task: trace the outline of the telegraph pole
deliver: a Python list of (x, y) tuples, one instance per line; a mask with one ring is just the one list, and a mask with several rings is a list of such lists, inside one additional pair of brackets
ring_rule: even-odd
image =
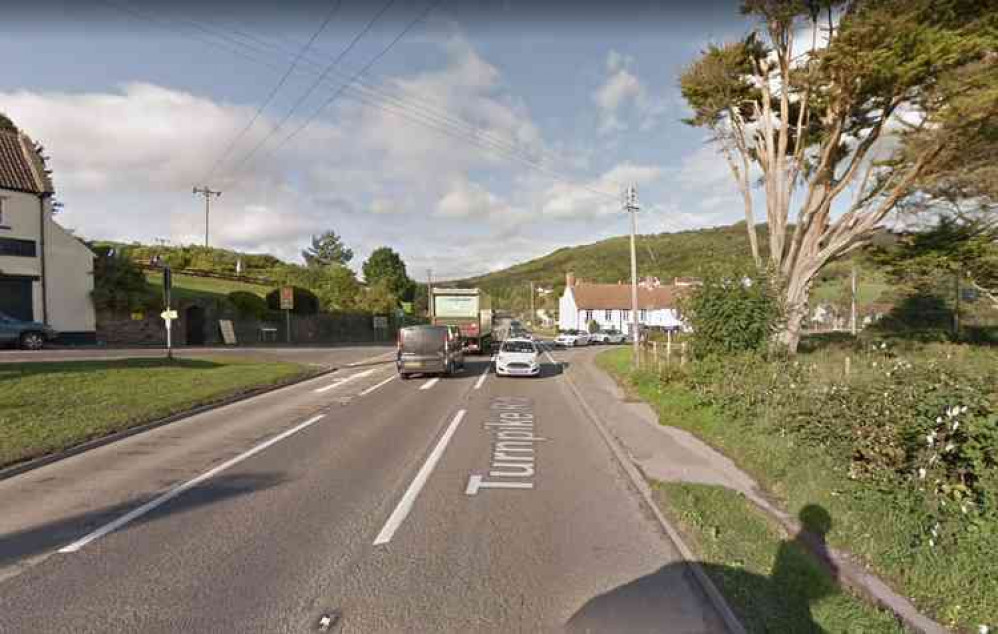
[(428, 305), (428, 314), (431, 322), (431, 324), (434, 316), (433, 298), (432, 293), (432, 269), (428, 268), (427, 271), (427, 283)]
[(633, 367), (638, 368), (640, 357), (637, 274), (635, 237), (636, 231), (636, 214), (639, 209), (636, 185), (626, 188), (623, 198), (623, 205), (624, 211), (630, 214), (630, 247), (632, 287), (631, 292), (632, 331)]
[(535, 302), (535, 286), (533, 280), (530, 283), (530, 318), (528, 323), (533, 327), (536, 315), (534, 300)]
[(851, 283), (851, 334), (855, 337), (857, 334), (857, 306), (856, 302), (857, 298), (857, 271), (854, 263), (852, 270)]
[(203, 188), (193, 187), (191, 192), (195, 195), (200, 194), (204, 196), (205, 202), (205, 247), (209, 247), (209, 226), (210, 198), (213, 196), (217, 197), (221, 195), (222, 191), (214, 191), (206, 186), (202, 187)]

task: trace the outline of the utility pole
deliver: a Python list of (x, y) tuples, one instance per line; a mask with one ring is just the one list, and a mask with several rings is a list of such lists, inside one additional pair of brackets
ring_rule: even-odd
[(428, 306), (428, 314), (431, 322), (431, 324), (434, 316), (433, 298), (432, 293), (432, 269), (428, 268), (427, 271), (427, 284)]
[(953, 326), (953, 333), (954, 337), (958, 337), (960, 328), (961, 292), (961, 281), (960, 279), (962, 271), (958, 271), (954, 277), (955, 294), (954, 301)]
[(191, 192), (195, 195), (200, 194), (204, 196), (205, 202), (205, 247), (209, 247), (209, 224), (210, 202), (211, 196), (219, 196), (223, 193), (220, 191), (214, 191), (206, 186), (202, 187), (203, 188), (193, 187)]
[(855, 264), (853, 264), (851, 280), (851, 334), (855, 337), (857, 333), (857, 270)]
[(533, 327), (536, 314), (535, 307), (535, 286), (533, 280), (530, 283), (530, 318), (528, 323)]
[(631, 293), (632, 331), (633, 367), (638, 368), (640, 357), (637, 274), (635, 237), (636, 231), (636, 214), (639, 209), (636, 185), (626, 188), (623, 198), (623, 205), (624, 211), (630, 214), (630, 247), (632, 288)]

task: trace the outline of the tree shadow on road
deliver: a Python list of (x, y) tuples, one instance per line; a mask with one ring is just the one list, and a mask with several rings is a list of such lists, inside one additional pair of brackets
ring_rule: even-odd
[[(820, 506), (810, 505), (802, 509), (800, 517), (804, 529), (792, 539), (780, 543), (769, 578), (738, 567), (699, 562), (700, 566), (725, 597), (738, 618), (749, 632), (820, 633), (826, 631), (813, 619), (812, 606), (821, 599), (839, 592), (836, 569), (829, 559), (825, 539), (832, 523), (829, 514)], [(566, 631), (576, 633), (725, 632), (723, 623), (708, 605), (687, 563), (677, 563), (665, 566), (650, 574), (618, 587), (589, 601), (573, 615), (566, 625)]]
[[(61, 548), (135, 509), (156, 497), (158, 494), (74, 515), (50, 522), (36, 525), (17, 531), (0, 534), (0, 578), (3, 578), (3, 568)], [(283, 481), (283, 477), (277, 474), (220, 475), (184, 493), (130, 523), (119, 530), (126, 531), (136, 526), (152, 522), (165, 516), (181, 513), (219, 502), (277, 486)], [(4, 509), (16, 517), (18, 509)]]

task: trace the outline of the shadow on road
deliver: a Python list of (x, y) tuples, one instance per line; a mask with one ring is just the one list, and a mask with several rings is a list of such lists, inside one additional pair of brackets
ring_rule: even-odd
[[(0, 570), (4, 567), (29, 558), (54, 551), (65, 546), (155, 498), (159, 494), (110, 506), (32, 527), (18, 532), (0, 534)], [(140, 524), (152, 522), (165, 516), (184, 512), (225, 500), (267, 489), (279, 485), (283, 478), (276, 474), (241, 475), (219, 476), (183, 493), (123, 527), (123, 531)], [(8, 509), (15, 515), (16, 509)]]
[[(826, 631), (812, 619), (812, 605), (820, 599), (838, 593), (837, 570), (828, 558), (825, 538), (832, 525), (831, 518), (821, 506), (809, 505), (802, 510), (800, 517), (804, 529), (791, 540), (785, 540), (779, 545), (769, 577), (749, 572), (742, 568), (701, 562), (700, 565), (726, 598), (729, 604), (748, 631), (791, 633), (821, 633)], [(567, 621), (566, 631), (576, 633), (616, 632), (633, 633), (703, 631), (700, 612), (678, 588), (696, 582), (687, 563), (671, 564), (589, 600)]]

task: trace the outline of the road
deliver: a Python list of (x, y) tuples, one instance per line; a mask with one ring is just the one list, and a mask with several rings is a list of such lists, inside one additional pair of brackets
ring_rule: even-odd
[(488, 359), (469, 358), (466, 370), (457, 378), (397, 380), (392, 365), (373, 361), (168, 425), (0, 482), (0, 632), (306, 632), (323, 630), (341, 632), (523, 632), (567, 630), (581, 632), (723, 632), (721, 622), (626, 478), (606, 444), (566, 385), (574, 351), (556, 352), (537, 379), (498, 378), (490, 373)]

